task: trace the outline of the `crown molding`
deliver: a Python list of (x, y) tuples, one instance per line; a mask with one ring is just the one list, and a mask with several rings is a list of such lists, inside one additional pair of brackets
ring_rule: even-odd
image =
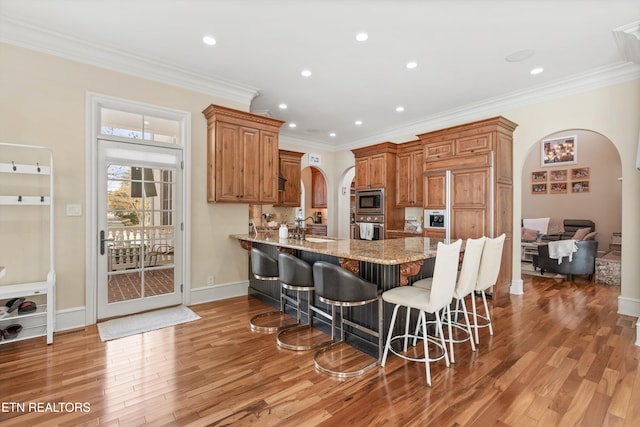
[[(126, 51), (108, 46), (89, 43), (81, 39), (46, 30), (5, 16), (0, 16), (0, 41), (102, 68), (124, 73), (249, 105), (259, 93), (257, 88), (217, 77), (207, 75), (135, 55)], [(418, 134), (502, 114), (507, 111), (632, 80), (640, 79), (640, 65), (629, 62), (592, 70), (566, 78), (452, 109), (412, 122), (377, 132), (372, 135), (344, 144), (335, 145), (304, 138), (281, 135), (280, 140), (293, 145), (334, 152), (345, 151), (385, 141), (406, 142)]]
[(625, 60), (634, 62), (640, 64), (640, 21), (638, 21), (633, 23), (614, 29), (613, 34), (619, 51), (621, 55)]
[(188, 89), (193, 91), (249, 105), (258, 94), (258, 89), (253, 87), (221, 78), (203, 74), (151, 59), (141, 57), (121, 49), (93, 43), (89, 43), (84, 40), (48, 30), (0, 15), (0, 42), (19, 46), (94, 66), (135, 76), (154, 81)]
[(280, 133), (279, 137), (279, 141), (286, 144), (291, 145), (295, 147), (300, 147), (299, 149), (305, 148), (333, 152), (343, 151), (341, 147), (300, 137), (292, 137), (292, 136)]
[(440, 129), (501, 114), (507, 111), (541, 103), (572, 95), (586, 92), (600, 88), (630, 81), (640, 79), (640, 65), (629, 62), (592, 70), (554, 81), (522, 90), (512, 92), (506, 95), (491, 98), (439, 113), (423, 119), (379, 132), (374, 135), (334, 147), (334, 151), (344, 151), (385, 141), (399, 141), (403, 142), (418, 134)]

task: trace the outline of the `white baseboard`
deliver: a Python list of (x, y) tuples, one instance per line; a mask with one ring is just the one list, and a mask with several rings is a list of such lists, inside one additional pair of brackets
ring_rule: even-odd
[(510, 293), (516, 295), (522, 295), (524, 294), (523, 289), (523, 280), (521, 279), (513, 279), (511, 285), (510, 289)]
[(84, 306), (67, 309), (59, 310), (56, 313), (56, 321), (55, 330), (56, 332), (73, 329), (82, 328), (86, 326), (86, 311)]
[(191, 305), (225, 299), (239, 296), (248, 295), (249, 280), (244, 280), (246, 281), (234, 282), (217, 285), (191, 289)]
[(618, 299), (618, 314), (626, 315), (640, 318), (640, 300), (638, 299), (624, 297), (620, 296)]
[(618, 297), (618, 314), (626, 315), (639, 318), (636, 324), (636, 346), (640, 346), (640, 300), (636, 299), (623, 297)]
[[(249, 281), (242, 281), (200, 288), (191, 289), (191, 304), (196, 304), (224, 299), (248, 294)], [(60, 310), (56, 311), (56, 321), (55, 332), (57, 332), (86, 327), (86, 311), (84, 306)]]

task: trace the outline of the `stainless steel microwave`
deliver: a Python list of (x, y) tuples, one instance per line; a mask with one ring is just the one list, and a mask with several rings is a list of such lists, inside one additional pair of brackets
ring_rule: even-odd
[(369, 189), (365, 190), (356, 190), (356, 215), (384, 215), (384, 189)]

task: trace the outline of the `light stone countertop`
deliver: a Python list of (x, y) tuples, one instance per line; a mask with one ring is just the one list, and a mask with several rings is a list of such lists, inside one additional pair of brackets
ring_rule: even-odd
[(328, 238), (324, 236), (307, 236), (311, 238), (316, 238), (330, 241), (322, 242), (303, 241), (292, 239), (279, 239), (277, 231), (271, 233), (241, 234), (234, 234), (229, 237), (242, 241), (254, 242), (334, 256), (339, 258), (350, 259), (385, 265), (395, 265), (435, 257), (438, 242), (449, 243), (447, 239), (442, 239), (418, 237), (412, 237), (374, 241), (356, 240)]

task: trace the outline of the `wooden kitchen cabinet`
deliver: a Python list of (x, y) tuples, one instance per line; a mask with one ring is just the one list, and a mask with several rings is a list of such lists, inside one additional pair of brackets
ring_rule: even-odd
[(356, 168), (355, 177), (355, 184), (356, 190), (362, 189), (381, 188), (389, 188), (393, 186), (395, 191), (395, 181), (396, 159), (397, 145), (389, 142), (384, 143), (353, 150)]
[(301, 174), (301, 159), (304, 153), (285, 150), (279, 150), (280, 168), (279, 175), (286, 179), (283, 190), (279, 192), (278, 206), (295, 207), (301, 206), (300, 190)]
[[(513, 225), (512, 213), (513, 205), (513, 132), (517, 125), (501, 116), (489, 119), (418, 135), (422, 143), (425, 163), (424, 192), (424, 209), (446, 209), (446, 175), (449, 170), (450, 207), (449, 207), (450, 237), (454, 239), (460, 238), (464, 239), (484, 236), (496, 237), (505, 232), (506, 236), (498, 285), (505, 286), (511, 282)], [(425, 236), (436, 237), (432, 232), (441, 230), (425, 230)]]
[(422, 207), (423, 203), (423, 153), (421, 141), (406, 143), (399, 146), (396, 158), (396, 207)]
[(279, 160), (278, 151), (279, 129), (284, 122), (279, 120), (211, 104), (203, 112), (207, 120), (207, 202), (219, 202), (277, 204), (278, 200), (278, 180)]
[(327, 188), (326, 181), (321, 171), (317, 169), (312, 167), (311, 169), (312, 177), (312, 208), (327, 208)]
[(435, 210), (442, 210), (446, 209), (446, 175), (444, 171), (440, 171), (436, 172), (428, 172), (424, 177), (424, 204), (425, 208)]
[(306, 231), (308, 235), (323, 236), (327, 236), (327, 225), (325, 224), (307, 224), (306, 227)]
[(403, 229), (404, 225), (404, 209), (400, 209), (396, 207), (396, 191), (397, 187), (396, 182), (397, 175), (396, 174), (397, 163), (396, 158), (398, 150), (398, 145), (390, 142), (382, 143), (352, 150), (355, 158), (355, 191), (376, 188), (384, 189), (384, 223), (385, 229)]

